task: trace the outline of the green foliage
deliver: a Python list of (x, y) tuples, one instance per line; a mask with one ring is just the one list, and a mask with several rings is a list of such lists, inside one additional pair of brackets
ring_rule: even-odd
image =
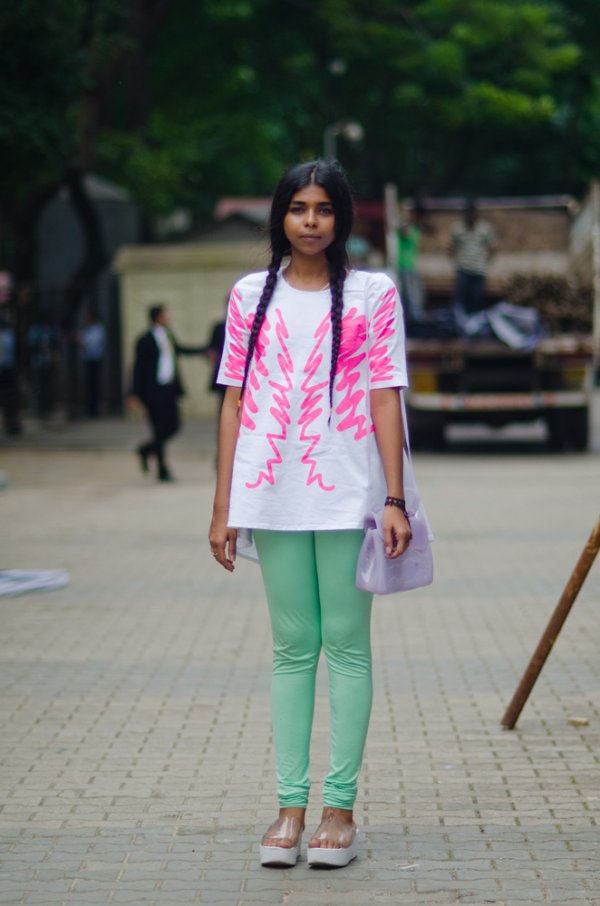
[(2, 38), (2, 56), (3, 76), (0, 80), (0, 195), (5, 199), (18, 199), (51, 181), (61, 178), (64, 160), (72, 153), (75, 141), (74, 105), (80, 89), (81, 77), (80, 59), (76, 50), (80, 16), (79, 4), (70, 0), (57, 0), (52, 4), (24, 0), (5, 6), (0, 12), (0, 34)]
[[(549, 2), (490, 0), (433, 0), (402, 4), (382, 2), (369, 12), (355, 0), (324, 0), (321, 12), (339, 47), (339, 54), (354, 52), (367, 25), (370, 41), (364, 50), (375, 62), (374, 106), (355, 111), (375, 145), (369, 167), (377, 170), (378, 183), (390, 178), (399, 182), (403, 191), (478, 191), (495, 192), (523, 190), (528, 177), (532, 179), (530, 191), (543, 189), (530, 155), (523, 156), (523, 145), (545, 142), (559, 112), (564, 81), (574, 74), (582, 59), (582, 51), (572, 38), (557, 5)], [(494, 163), (510, 141), (514, 142), (514, 161), (508, 181)], [(381, 126), (381, 111), (395, 141), (385, 140)], [(385, 38), (375, 47), (379, 32), (373, 28), (373, 20), (385, 28)], [(361, 91), (357, 80), (349, 73), (353, 98)], [(545, 190), (554, 189), (551, 175)], [(395, 162), (390, 153), (390, 144), (395, 152)]]
[[(324, 127), (345, 117), (361, 121), (366, 137), (358, 147), (338, 138), (338, 152), (360, 194), (378, 198), (384, 181), (395, 180), (403, 193), (525, 193), (582, 190), (600, 165), (600, 24), (596, 0), (408, 0), (322, 0), (318, 3), (290, 0), (176, 0), (153, 43), (142, 43), (132, 14), (153, 6), (130, 0), (21, 0), (0, 10), (5, 79), (0, 80), (0, 196), (7, 202), (59, 179), (67, 166), (87, 152), (96, 171), (129, 189), (149, 216), (167, 213), (174, 205), (186, 205), (204, 218), (222, 194), (267, 194), (285, 165), (322, 153)], [(100, 99), (100, 118), (85, 132), (90, 99)]]

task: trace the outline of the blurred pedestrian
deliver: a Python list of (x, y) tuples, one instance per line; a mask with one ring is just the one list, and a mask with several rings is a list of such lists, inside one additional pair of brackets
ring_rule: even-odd
[(38, 417), (46, 419), (51, 413), (54, 406), (54, 389), (56, 359), (60, 335), (58, 330), (53, 324), (51, 314), (47, 309), (43, 309), (35, 323), (29, 329), (27, 335), (27, 341), (30, 358), (30, 363), (34, 409)]
[(413, 205), (405, 205), (398, 232), (397, 263), (402, 303), (407, 325), (423, 320), (425, 303), (423, 284), (418, 269), (418, 259), (423, 232), (434, 232), (427, 218), (426, 211), (421, 203), (417, 202)]
[(21, 431), (18, 412), (18, 386), (16, 360), (16, 342), (15, 331), (10, 321), (8, 313), (0, 310), (0, 408), (3, 412), (4, 428), (7, 435), (17, 434)]
[(372, 245), (369, 238), (369, 231), (367, 222), (363, 219), (359, 218), (355, 216), (353, 225), (353, 229), (347, 244), (347, 253), (351, 267), (356, 269), (368, 267), (372, 251)]
[[(218, 382), (218, 377), (223, 351), (225, 340), (225, 333), (226, 323), (224, 317), (219, 321), (213, 324), (209, 341), (203, 350), (211, 365), (211, 373), (209, 381), (209, 391), (215, 394), (218, 400), (218, 410), (220, 415), (221, 409), (225, 392), (225, 387)], [(227, 305), (228, 296), (225, 302)]]
[(386, 275), (348, 269), (346, 245), (352, 226), (351, 192), (337, 163), (317, 161), (295, 166), (281, 178), (273, 198), (270, 221), (271, 257), (268, 271), (247, 276), (236, 284), (230, 297), (224, 353), (219, 378), (227, 386), (221, 419), (217, 482), (209, 538), (214, 558), (232, 572), (237, 550), (254, 541), (268, 601), (273, 637), (272, 711), (280, 814), (262, 838), (259, 855), (262, 865), (293, 866), (298, 858), (309, 792), (309, 753), (318, 662), (322, 646), (328, 663), (331, 722), (330, 768), (324, 784), (324, 806), (321, 822), (308, 843), (309, 865), (344, 867), (357, 855), (357, 832), (353, 812), (372, 700), (370, 632), (371, 595), (357, 589), (354, 576), (367, 513), (376, 500), (383, 510), (385, 543), (389, 557), (399, 557), (410, 541), (410, 526), (404, 510), (403, 463), (403, 428), (399, 389), (407, 384), (401, 305), (396, 288)]
[(81, 349), (85, 373), (85, 407), (86, 415), (90, 418), (96, 418), (99, 413), (101, 387), (102, 367), (105, 353), (106, 335), (104, 326), (94, 312), (89, 312), (86, 317), (86, 322), (83, 328), (79, 331), (78, 338)]
[(180, 355), (202, 354), (204, 348), (184, 346), (177, 342), (170, 328), (170, 314), (165, 305), (159, 304), (151, 307), (148, 312), (150, 329), (137, 340), (135, 355), (132, 389), (129, 399), (130, 405), (136, 406), (139, 401), (145, 407), (153, 437), (137, 448), (142, 471), (147, 472), (149, 468), (149, 460), (155, 457), (157, 466), (157, 477), (159, 481), (172, 481), (173, 477), (166, 463), (165, 445), (179, 430), (181, 422), (178, 403), (184, 392), (176, 358)]
[(497, 246), (495, 234), (490, 224), (480, 219), (476, 201), (470, 200), (466, 202), (462, 221), (454, 223), (451, 228), (451, 239), (448, 252), (454, 260), (456, 268), (454, 299), (454, 308), (459, 320), (465, 316), (481, 310), (484, 306), (485, 282), (489, 264)]

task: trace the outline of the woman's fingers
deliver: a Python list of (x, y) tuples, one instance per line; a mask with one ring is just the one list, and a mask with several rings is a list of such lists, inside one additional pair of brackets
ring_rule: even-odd
[(237, 549), (237, 531), (232, 529), (228, 530), (228, 547), (229, 561), (232, 565), (232, 570), (236, 559)]
[(228, 571), (233, 571), (234, 567), (234, 561), (228, 556), (225, 542), (215, 545), (211, 545), (211, 552), (215, 560)]
[(229, 572), (233, 572), (235, 567), (233, 561), (225, 555), (220, 556), (216, 558), (219, 563)]
[(398, 513), (388, 514), (384, 513), (384, 518), (383, 531), (386, 556), (393, 559), (401, 555), (407, 548), (412, 537), (409, 523), (402, 511), (398, 510)]
[(236, 529), (216, 530), (211, 529), (209, 536), (209, 542), (212, 555), (216, 561), (228, 571), (233, 572), (236, 555), (237, 539), (237, 533)]

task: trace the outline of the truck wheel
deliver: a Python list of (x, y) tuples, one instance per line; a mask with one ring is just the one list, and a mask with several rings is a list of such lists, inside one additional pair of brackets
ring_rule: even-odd
[(569, 414), (569, 427), (570, 443), (573, 449), (577, 451), (584, 451), (588, 449), (589, 443), (589, 413), (587, 408), (582, 408), (573, 410)]
[(577, 451), (584, 451), (588, 448), (589, 438), (589, 415), (586, 407), (569, 410), (556, 410), (547, 414), (548, 442), (550, 449), (557, 451), (571, 448)]
[(445, 446), (445, 434), (443, 425), (438, 425), (420, 428), (411, 435), (411, 441), (413, 448), (428, 451), (438, 452), (443, 450)]

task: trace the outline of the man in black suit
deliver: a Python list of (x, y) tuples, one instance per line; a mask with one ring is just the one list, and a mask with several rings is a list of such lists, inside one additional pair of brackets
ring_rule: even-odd
[(204, 354), (204, 347), (182, 347), (175, 339), (170, 328), (170, 315), (165, 305), (156, 305), (149, 308), (150, 329), (137, 340), (133, 373), (132, 402), (139, 400), (146, 409), (153, 435), (152, 439), (138, 447), (137, 451), (143, 472), (147, 472), (149, 457), (156, 456), (158, 481), (173, 481), (165, 460), (165, 443), (179, 431), (180, 423), (178, 401), (184, 392), (177, 366), (177, 356), (181, 354)]

